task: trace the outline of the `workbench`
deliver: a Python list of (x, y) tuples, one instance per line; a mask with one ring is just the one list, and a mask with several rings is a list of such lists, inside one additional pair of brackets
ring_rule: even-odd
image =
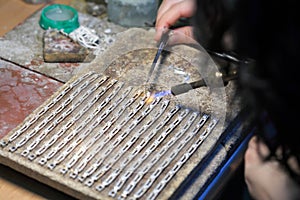
[[(3, 80), (10, 81), (17, 77), (20, 79), (15, 86), (23, 85), (25, 87), (15, 90), (14, 85), (10, 85), (10, 88), (2, 89), (4, 93), (15, 93), (16, 96), (10, 98), (18, 98), (16, 101), (20, 106), (11, 105), (8, 110), (3, 111), (0, 122), (3, 124), (11, 118), (14, 118), (15, 112), (20, 109), (24, 111), (22, 116), (13, 123), (5, 124), (1, 130), (0, 134), (2, 138), (11, 130), (17, 126), (23, 119), (47, 100), (55, 97), (55, 91), (61, 91), (64, 85), (72, 84), (80, 75), (94, 71), (100, 74), (104, 73), (108, 66), (118, 62), (117, 58), (121, 58), (126, 53), (130, 52), (129, 58), (133, 58), (134, 62), (142, 62), (147, 60), (143, 54), (135, 53), (134, 49), (140, 49), (147, 50), (155, 47), (155, 42), (150, 39), (153, 34), (154, 29), (127, 28), (108, 22), (106, 18), (99, 19), (82, 12), (79, 13), (80, 24), (93, 29), (100, 35), (101, 41), (101, 49), (95, 53), (96, 57), (92, 62), (72, 63), (46, 63), (43, 59), (43, 35), (45, 31), (39, 26), (38, 22), (40, 14), (40, 9), (28, 18), (22, 23), (6, 34), (0, 41), (1, 72), (10, 77)], [(243, 153), (251, 132), (251, 126), (247, 119), (236, 105), (227, 105), (226, 109), (229, 113), (225, 113), (224, 124), (221, 133), (210, 139), (211, 141), (206, 154), (203, 158), (203, 163), (192, 170), (191, 175), (193, 177), (186, 181), (186, 186), (180, 186), (180, 192), (174, 192), (174, 197), (184, 199), (186, 194), (189, 198), (214, 198), (220, 191), (230, 176), (241, 162)], [(77, 198), (76, 195), (71, 195), (73, 191), (68, 188), (61, 191), (54, 187), (50, 189), (53, 193), (46, 192), (48, 186), (46, 181), (42, 184), (31, 179), (27, 179), (22, 174), (17, 174), (15, 179), (28, 180), (34, 186), (30, 189), (46, 198), (65, 199)], [(234, 92), (234, 83), (229, 83), (225, 88), (226, 97), (229, 98)], [(130, 44), (139, 38), (140, 42), (134, 47), (129, 47), (123, 44)], [(10, 165), (9, 157), (1, 159), (5, 165)], [(3, 170), (12, 173), (9, 168), (2, 166)], [(26, 175), (26, 169), (16, 167), (16, 170), (20, 169)], [(29, 95), (30, 90), (38, 92)], [(33, 102), (30, 108), (26, 102)], [(39, 191), (40, 186), (45, 192)], [(83, 198), (82, 193), (78, 198)], [(1, 102), (4, 99), (2, 95)]]

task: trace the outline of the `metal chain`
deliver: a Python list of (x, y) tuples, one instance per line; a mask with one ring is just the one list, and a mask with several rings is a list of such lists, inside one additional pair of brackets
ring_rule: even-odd
[[(155, 199), (157, 195), (161, 192), (164, 187), (178, 171), (181, 167), (188, 159), (197, 149), (202, 143), (204, 140), (211, 132), (216, 125), (218, 120), (214, 119), (213, 119), (205, 130), (200, 134), (198, 138), (177, 162), (166, 174), (160, 182), (155, 186), (153, 190), (149, 195), (147, 199), (151, 200)], [(156, 177), (162, 170), (163, 169), (159, 169), (161, 170), (158, 172), (154, 172), (152, 176), (146, 181), (146, 183), (142, 189), (135, 194), (135, 198), (140, 198), (142, 194), (143, 195), (144, 191), (148, 189), (150, 187), (148, 183), (153, 183)], [(182, 143), (189, 140), (195, 136), (194, 132), (190, 132), (192, 133), (186, 137), (186, 139), (182, 141)], [(198, 127), (200, 127), (202, 123), (202, 121), (200, 121)], [(203, 115), (206, 119), (208, 116)], [(170, 153), (170, 157), (174, 156)], [(184, 146), (181, 144), (177, 145), (180, 146)], [(162, 164), (161, 168), (164, 168)]]
[[(175, 128), (188, 114), (191, 111), (188, 109), (184, 109), (171, 124), (167, 127), (165, 131), (163, 131), (159, 137), (151, 144), (141, 156), (137, 163), (141, 164), (147, 157), (153, 153), (156, 149), (164, 140)], [(123, 191), (121, 195), (122, 197), (126, 198), (136, 186), (143, 177), (151, 168), (162, 156), (166, 151), (168, 148), (163, 147), (158, 153), (155, 153), (155, 155), (142, 169), (140, 173), (139, 171), (136, 175)]]
[[(70, 140), (67, 135), (67, 137), (66, 137), (68, 141), (66, 142), (69, 142), (74, 136), (79, 135), (79, 134), (84, 127), (86, 131), (85, 130), (84, 134), (81, 133), (78, 139), (74, 140), (67, 149), (60, 154), (59, 157), (54, 160), (53, 163), (49, 164), (52, 166), (55, 166), (64, 160), (69, 153), (74, 149), (75, 149), (80, 142), (81, 141), (91, 132), (90, 126), (86, 128), (85, 125), (89, 124), (94, 118), (97, 113), (92, 113), (92, 115), (87, 116), (87, 117), (79, 126), (79, 127), (74, 130), (73, 133), (70, 133)], [(108, 103), (112, 101), (112, 100), (118, 93), (122, 87), (124, 83), (119, 83), (116, 87), (105, 99), (100, 105), (97, 110), (102, 110)], [(114, 84), (109, 84), (107, 89), (105, 90), (108, 90)], [(88, 103), (88, 107), (91, 108), (93, 104)], [(110, 83), (116, 82), (116, 80), (114, 80)]]
[[(96, 186), (96, 189), (99, 191), (103, 190), (101, 189), (109, 185), (125, 168), (131, 160), (133, 160), (140, 150), (136, 149), (134, 151), (130, 153), (127, 157), (125, 157), (121, 163), (119, 168), (117, 168), (109, 175), (107, 179), (102, 182), (101, 185)], [(148, 130), (151, 125), (164, 113), (167, 108), (169, 104), (169, 102), (170, 101), (166, 100), (162, 102), (162, 103), (159, 110), (153, 115), (154, 117), (150, 119), (137, 131), (136, 135), (135, 135), (129, 140), (128, 145), (130, 146), (137, 141), (138, 138), (147, 130)], [(109, 192), (109, 196), (110, 196), (114, 197), (119, 189), (120, 189), (119, 184), (118, 187), (114, 187), (114, 189)], [(139, 145), (140, 147), (142, 146), (140, 145)]]
[[(104, 153), (101, 154), (99, 158), (96, 159), (96, 160), (87, 171), (89, 172), (88, 176), (95, 172), (99, 166), (103, 163), (104, 159), (114, 150), (121, 140), (116, 140), (113, 142), (109, 143), (116, 134), (130, 121), (141, 108), (145, 105), (147, 97), (145, 95), (138, 103), (123, 119), (108, 135), (104, 140), (103, 143), (107, 144)], [(99, 178), (98, 174), (94, 174), (89, 180), (87, 180), (85, 184), (88, 186), (91, 186), (94, 182), (95, 181), (99, 179)], [(127, 134), (129, 132), (123, 132)], [(87, 173), (84, 174), (87, 175)]]
[[(175, 106), (174, 108), (170, 110), (161, 122), (151, 131), (149, 135), (146, 135), (144, 139), (138, 144), (132, 152), (131, 154), (133, 158), (134, 157), (137, 156), (139, 153), (158, 132), (160, 130), (167, 124), (170, 120), (180, 109), (180, 107), (179, 106)], [(116, 194), (123, 186), (127, 180), (134, 172), (140, 164), (141, 161), (143, 161), (143, 157), (142, 157), (140, 158), (139, 158), (138, 162), (133, 163), (128, 166), (129, 170), (119, 178), (119, 179), (113, 188), (113, 190), (108, 194)]]
[[(122, 148), (109, 160), (105, 166), (100, 169), (95, 173), (94, 177), (98, 178), (92, 181), (94, 181), (98, 180), (101, 176), (109, 170), (121, 157), (126, 152), (127, 152), (141, 134), (143, 132), (139, 131), (134, 133), (134, 134)], [(160, 102), (161, 98), (156, 98), (151, 102), (137, 118), (133, 120), (133, 121), (123, 133), (115, 140), (119, 142), (112, 143), (117, 145), (122, 141), (125, 139), (125, 138), (136, 126), (139, 123), (151, 112), (156, 105)], [(103, 185), (99, 185), (96, 187), (98, 191), (107, 183), (103, 182)], [(147, 99), (146, 102), (148, 101)]]
[[(135, 102), (142, 93), (143, 92), (142, 90), (138, 90), (130, 99), (126, 101), (124, 105), (121, 105), (121, 107), (110, 119), (103, 127), (98, 133), (100, 134), (99, 137), (103, 135), (107, 132), (110, 127), (116, 122), (130, 105)], [(83, 159), (79, 164), (73, 171), (70, 175), (70, 177), (75, 178), (77, 177), (78, 173), (79, 173), (84, 170), (84, 169), (90, 160), (94, 158), (96, 155), (102, 148), (106, 143), (108, 138), (101, 140), (100, 144), (95, 147), (92, 148), (89, 152)], [(90, 175), (90, 173), (87, 169), (82, 175), (77, 178), (81, 181), (81, 182), (85, 180), (86, 177)]]
[[(73, 167), (88, 149), (95, 143), (96, 143), (102, 134), (100, 134), (96, 132), (96, 134), (85, 144), (81, 145), (80, 149), (78, 150), (61, 170), (61, 173), (65, 174), (69, 169)], [(103, 114), (102, 114), (95, 119), (95, 120), (85, 132), (83, 135), (85, 135), (84, 136), (88, 134), (93, 130), (120, 104), (130, 92), (132, 89), (132, 87), (128, 87), (123, 93), (120, 97), (119, 99), (118, 99), (114, 102), (111, 103), (113, 104), (106, 109), (107, 110), (102, 110), (103, 112)], [(99, 106), (98, 106), (93, 113), (93, 116), (97, 116), (101, 109)]]
[[(56, 155), (56, 153), (60, 150), (72, 139), (76, 136), (76, 134), (80, 132), (85, 124), (91, 119), (87, 118), (86, 121), (84, 121), (77, 127), (66, 136), (64, 137), (62, 141), (58, 143), (55, 147), (52, 147), (52, 150), (45, 156), (41, 159), (41, 162), (45, 163), (45, 161), (49, 160)], [(63, 130), (67, 130), (82, 116), (90, 109), (92, 105), (88, 103), (74, 116), (72, 117), (71, 118), (62, 128)], [(100, 96), (97, 98), (99, 98), (106, 92), (108, 88), (113, 87), (111, 86), (117, 82), (117, 81), (113, 79), (113, 80), (110, 81), (107, 87), (100, 88), (100, 92), (98, 95), (97, 93), (95, 94)], [(57, 165), (54, 163), (52, 163), (48, 165), (49, 170), (50, 169), (52, 169)], [(88, 96), (89, 95), (85, 95), (84, 98), (82, 96), (81, 100), (84, 101)], [(103, 101), (101, 104), (102, 105)]]

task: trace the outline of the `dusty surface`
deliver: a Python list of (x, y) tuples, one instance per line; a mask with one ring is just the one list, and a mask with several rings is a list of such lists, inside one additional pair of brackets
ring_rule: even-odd
[[(2, 58), (41, 73), (59, 80), (63, 82), (67, 81), (80, 70), (87, 67), (90, 63), (81, 62), (75, 63), (48, 63), (44, 61), (43, 54), (43, 37), (45, 30), (39, 26), (39, 22), (41, 11), (40, 10), (21, 24), (0, 38), (0, 54)], [(78, 12), (80, 25), (81, 25), (94, 30), (100, 39), (99, 48), (93, 51), (96, 56), (100, 56), (114, 41), (117, 33), (123, 32), (126, 28), (114, 24), (107, 21), (107, 19), (101, 19), (84, 13)]]
[[(113, 93), (126, 92), (126, 88), (131, 87), (133, 92), (141, 91), (145, 96), (149, 92), (159, 92), (167, 90), (174, 84), (197, 80), (205, 75), (200, 74), (211, 70), (198, 69), (202, 66), (194, 66), (194, 55), (199, 55), (199, 51), (186, 46), (177, 46), (173, 48), (154, 74), (153, 80), (149, 83), (144, 83), (156, 50), (155, 45), (152, 41), (153, 31), (141, 29), (131, 29), (118, 35), (113, 45), (105, 51), (102, 55), (95, 58), (90, 65), (76, 74), (58, 91), (13, 131), (2, 140), (1, 162), (27, 174), (66, 193), (82, 199), (95, 199), (108, 198), (115, 199), (107, 195), (119, 182), (105, 183), (100, 180), (109, 180), (109, 176), (114, 176), (115, 170), (122, 166), (138, 146), (139, 141), (150, 136), (141, 136), (121, 157), (117, 157), (123, 148), (127, 148), (132, 136), (138, 134), (138, 129), (149, 124), (155, 113), (145, 115), (145, 119), (135, 127), (135, 120), (144, 118), (135, 116), (126, 123), (122, 122), (135, 110), (135, 106), (126, 106), (126, 114), (117, 121), (115, 126), (110, 120), (114, 119), (115, 115), (124, 115), (117, 108), (122, 108), (122, 103), (115, 103), (112, 95), (101, 92), (107, 90)], [(232, 93), (225, 93), (233, 90), (234, 84), (229, 84), (225, 87), (213, 88), (207, 87), (197, 89), (179, 96), (166, 95), (161, 98), (170, 101), (170, 109), (176, 105), (180, 105), (180, 113), (187, 109), (193, 112), (210, 115), (210, 120), (218, 120), (213, 129), (193, 154), (188, 155), (188, 144), (182, 151), (172, 154), (178, 150), (179, 141), (184, 142), (183, 138), (172, 146), (168, 146), (170, 152), (160, 158), (149, 172), (143, 174), (144, 178), (137, 182), (132, 195), (136, 195), (146, 181), (152, 180), (153, 172), (161, 166), (165, 159), (169, 160), (166, 170), (171, 170), (180, 160), (180, 156), (189, 155), (189, 159), (184, 162), (180, 169), (173, 177), (158, 195), (158, 199), (167, 199), (180, 188), (186, 179), (190, 179), (191, 172), (200, 165), (205, 165), (206, 173), (202, 174), (197, 188), (203, 188), (207, 181), (214, 175), (226, 158), (229, 149), (219, 146), (221, 149), (217, 155), (212, 154), (213, 149), (218, 145), (218, 141), (231, 118), (238, 110), (228, 109), (226, 102)], [(164, 147), (178, 135), (185, 126), (180, 124), (177, 128), (170, 132), (166, 131), (178, 120), (165, 124), (162, 129), (144, 129), (150, 132), (156, 130), (155, 138), (146, 140), (149, 144), (145, 152), (141, 151), (140, 158), (136, 156), (133, 160), (137, 164), (142, 157), (152, 152), (143, 165), (135, 169), (138, 174), (142, 171), (144, 166), (152, 165), (151, 159), (155, 159), (155, 152), (164, 152)], [(157, 177), (145, 195), (151, 195), (155, 190), (155, 184), (161, 184), (170, 171), (166, 171)], [(80, 169), (85, 159), (92, 158), (96, 149), (99, 157), (89, 161), (83, 171), (71, 178), (73, 173)], [(119, 82), (124, 83), (120, 91), (117, 84), (112, 84), (111, 80), (102, 84), (102, 75), (115, 79)], [(83, 181), (76, 180), (90, 171), (89, 167), (97, 166), (96, 170)], [(107, 148), (117, 145), (114, 149), (110, 158), (104, 148), (100, 147), (104, 140)], [(163, 143), (155, 148), (154, 153), (151, 144), (155, 146), (161, 142), (160, 136), (170, 133)], [(116, 194), (116, 198), (126, 194), (126, 186)], [(213, 156), (213, 162), (208, 164), (203, 161), (209, 155)], [(104, 131), (110, 131), (107, 136), (112, 135), (110, 139), (98, 135)], [(193, 199), (195, 194), (189, 193), (184, 195), (184, 199)], [(96, 163), (115, 163), (116, 165), (107, 167)], [(77, 158), (78, 162), (66, 168), (73, 158)], [(126, 172), (130, 172), (131, 167), (136, 165), (128, 165), (128, 168), (121, 177), (126, 177)], [(99, 121), (105, 113), (110, 114), (103, 122)], [(208, 63), (205, 52), (203, 51), (201, 59)], [(167, 122), (163, 119), (155, 120), (156, 124)], [(128, 180), (133, 184), (135, 172)], [(206, 80), (210, 83), (216, 83), (218, 80)], [(91, 187), (87, 185), (89, 181), (96, 186)], [(205, 134), (205, 127), (209, 129), (208, 123), (201, 132)], [(110, 106), (117, 106), (115, 111), (111, 110)], [(118, 130), (118, 123), (122, 124), (122, 128)], [(171, 154), (179, 156), (170, 159)], [(197, 142), (196, 137), (190, 142)], [(85, 154), (78, 154), (84, 149)], [(99, 77), (95, 80), (88, 77)], [(236, 142), (238, 136), (231, 141)], [(181, 114), (175, 115), (180, 119)], [(204, 65), (205, 69), (211, 65)], [(97, 190), (100, 186), (105, 188)], [(142, 94), (140, 102), (144, 98)], [(99, 101), (93, 101), (100, 97)], [(131, 130), (128, 134), (125, 130)], [(101, 179), (95, 178), (100, 175)], [(138, 40), (142, 43), (134, 42)], [(116, 94), (116, 98), (121, 96)], [(229, 141), (224, 141), (225, 145)], [(106, 173), (101, 173), (103, 169)], [(108, 105), (104, 104), (107, 100)]]
[[(231, 101), (235, 90), (235, 86), (234, 81), (225, 86), (220, 78), (215, 78), (211, 75), (219, 71), (218, 67), (204, 50), (199, 47), (200, 51), (187, 45), (178, 45), (166, 49), (167, 55), (162, 57), (153, 74), (149, 84), (152, 83), (161, 90), (168, 90), (174, 85), (186, 82), (190, 82), (204, 78), (208, 86), (189, 91), (188, 93), (176, 96), (177, 100), (182, 104), (208, 113), (212, 113), (220, 119), (231, 121), (236, 115), (239, 108), (237, 100)], [(132, 28), (117, 35), (117, 39), (102, 55), (97, 57), (91, 62), (89, 66), (79, 71), (78, 74), (85, 73), (89, 71), (94, 71), (101, 74), (105, 69), (114, 75), (125, 77), (127, 84), (137, 86), (144, 86), (148, 73), (157, 49), (156, 43), (153, 39), (154, 35), (154, 29), (146, 30), (139, 28)]]
[[(201, 147), (182, 168), (159, 197), (170, 197), (180, 186), (183, 181), (190, 178), (191, 171), (200, 164), (204, 164), (200, 160), (211, 153), (216, 146), (224, 130), (239, 111), (237, 103), (229, 104), (235, 90), (235, 86), (233, 82), (224, 87), (219, 80), (206, 75), (215, 73), (217, 69), (205, 52), (199, 51), (186, 46), (177, 46), (167, 50), (172, 53), (167, 56), (160, 66), (156, 68), (150, 83), (145, 83), (146, 77), (157, 49), (153, 37), (154, 30), (137, 29), (133, 28), (127, 30), (96, 18), (91, 17), (84, 14), (80, 14), (81, 23), (96, 30), (102, 39), (101, 48), (94, 52), (96, 57), (89, 63), (45, 63), (42, 57), (42, 35), (44, 31), (37, 24), (39, 13), (38, 13), (0, 40), (0, 54), (3, 58), (55, 78), (66, 83), (53, 97), (46, 102), (5, 138), (1, 142), (7, 142), (9, 137), (17, 131), (24, 132), (23, 126), (29, 123), (40, 129), (41, 125), (36, 126), (35, 122), (32, 117), (36, 115), (41, 111), (54, 99), (59, 99), (60, 93), (73, 82), (83, 75), (92, 72), (101, 75), (105, 74), (125, 83), (125, 87), (132, 86), (143, 91), (156, 92), (166, 91), (175, 84), (197, 80), (204, 77), (210, 87), (200, 88), (178, 96), (163, 96), (175, 104), (179, 104), (194, 111), (206, 113), (219, 120), (214, 130), (205, 140)], [(17, 144), (12, 140), (7, 148), (5, 144), (1, 150), (1, 162), (67, 193), (79, 198), (99, 198), (103, 196), (91, 189), (72, 179), (65, 179), (58, 170), (52, 171), (36, 162), (29, 161), (27, 157), (20, 154), (27, 149), (34, 147), (33, 143), (29, 143), (23, 146), (32, 135), (28, 129), (26, 133), (17, 138)], [(218, 155), (212, 155), (214, 162), (205, 163), (205, 170), (197, 183), (197, 188), (202, 188), (205, 184), (216, 172), (222, 164), (234, 143), (240, 139), (240, 135), (234, 135), (223, 142), (224, 146), (219, 146), (220, 150)], [(40, 119), (37, 123), (44, 119), (52, 120), (51, 112)], [(66, 120), (58, 124), (58, 128), (68, 125), (68, 121)], [(192, 199), (195, 194), (189, 192), (184, 199)], [(49, 132), (48, 143), (51, 137), (55, 138), (54, 134), (60, 132)], [(81, 118), (78, 123), (85, 123), (88, 118)], [(20, 149), (12, 153), (9, 149), (15, 147)], [(76, 116), (76, 111), (70, 115), (69, 119)], [(76, 127), (66, 130), (72, 133)], [(61, 102), (57, 106), (63, 106), (66, 104)], [(58, 142), (64, 141), (62, 137)], [(78, 109), (88, 104), (81, 105)], [(201, 59), (195, 61), (195, 57)], [(58, 153), (56, 159), (60, 158)], [(69, 152), (66, 148), (64, 152)]]

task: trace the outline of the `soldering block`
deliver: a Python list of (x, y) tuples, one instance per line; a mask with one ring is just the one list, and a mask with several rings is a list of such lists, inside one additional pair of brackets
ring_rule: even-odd
[(43, 38), (43, 53), (44, 61), (47, 62), (72, 62), (70, 63), (79, 62), (89, 62), (93, 60), (95, 56), (89, 49), (82, 46), (67, 36), (54, 29), (49, 29), (45, 31)]

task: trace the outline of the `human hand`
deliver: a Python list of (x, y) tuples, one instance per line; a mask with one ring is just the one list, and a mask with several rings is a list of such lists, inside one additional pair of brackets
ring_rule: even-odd
[[(191, 18), (196, 10), (196, 4), (195, 0), (163, 0), (158, 10), (157, 14), (155, 27), (156, 29), (155, 38), (153, 38), (157, 41), (159, 41), (161, 37), (163, 31), (170, 28), (171, 27), (181, 18)], [(193, 30), (192, 26), (183, 26), (185, 27), (180, 27), (175, 29), (172, 32), (172, 37), (170, 37), (169, 44), (181, 43), (185, 43), (185, 41), (189, 38), (193, 38)]]
[[(270, 151), (266, 145), (263, 141), (258, 139), (257, 136), (253, 136), (250, 140), (244, 157), (245, 161), (245, 181), (247, 185), (249, 192), (253, 199), (266, 200), (273, 199), (271, 200), (292, 199), (297, 199), (300, 195), (300, 189), (297, 183), (295, 183), (292, 179), (282, 167), (276, 160), (263, 160), (268, 156)], [(294, 164), (293, 160), (290, 161)]]

